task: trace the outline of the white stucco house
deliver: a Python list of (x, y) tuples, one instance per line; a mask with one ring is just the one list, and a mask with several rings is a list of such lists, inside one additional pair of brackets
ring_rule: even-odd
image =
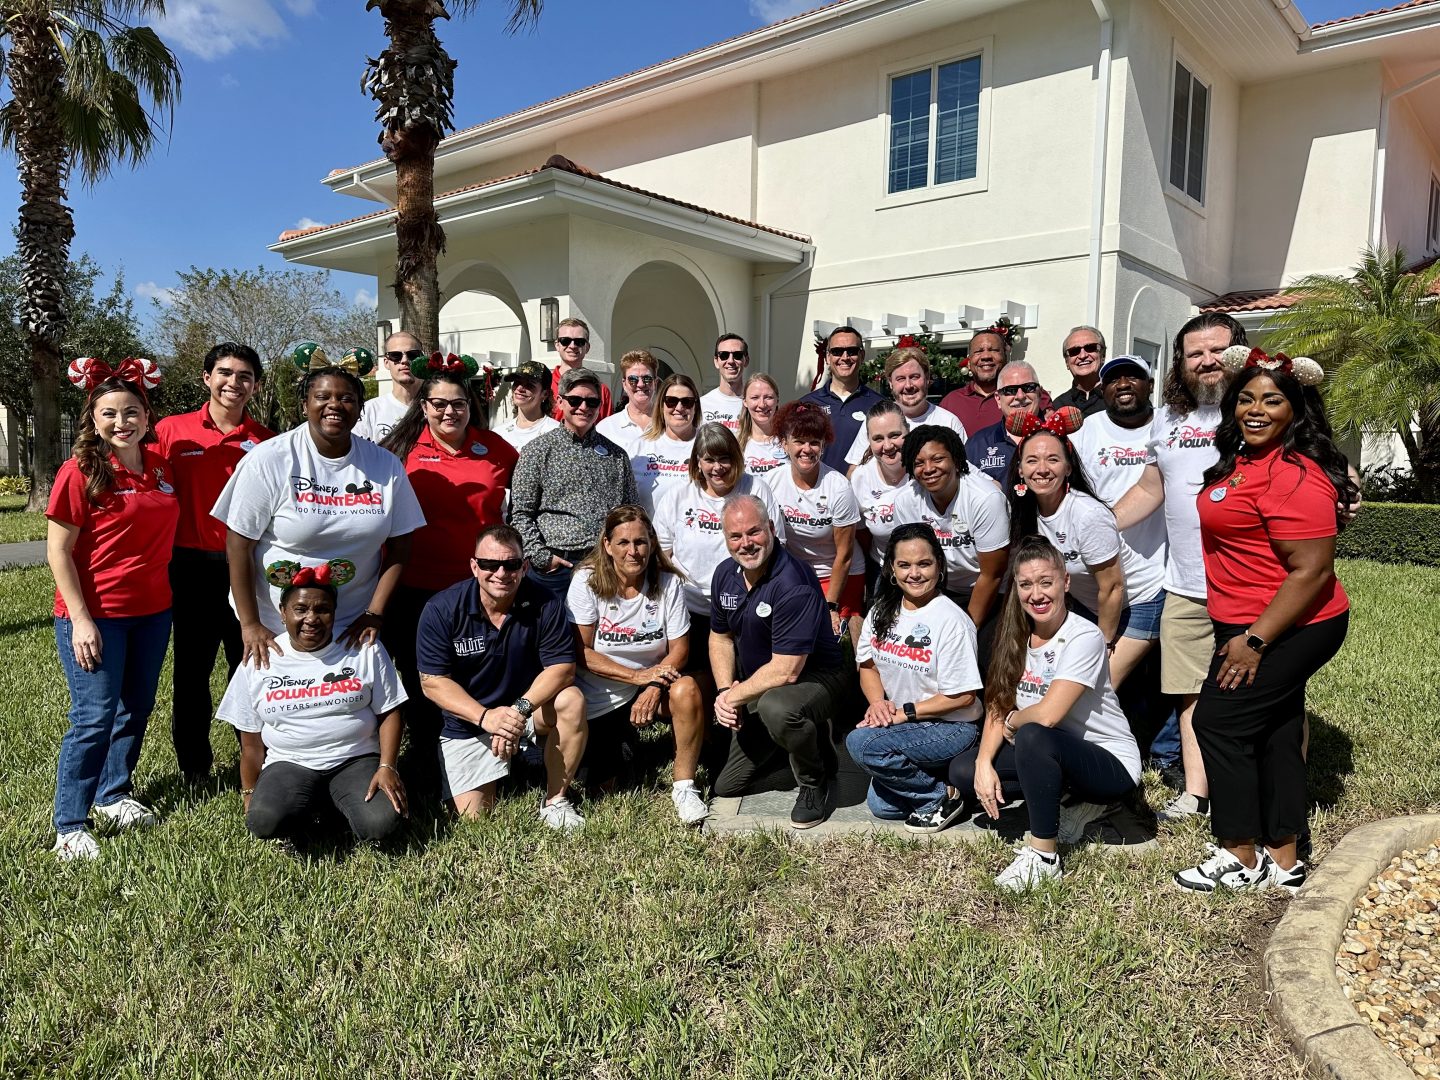
[[(1097, 324), (1120, 349), (1162, 358), (1176, 328), (1200, 308), (1230, 310), (1255, 329), (1284, 301), (1283, 286), (1305, 272), (1345, 270), (1369, 241), (1402, 246), (1416, 259), (1440, 253), (1440, 0), (1423, 0), (1312, 27), (1289, 0), (841, 0), (816, 10), (453, 134), (438, 148), (436, 204), (449, 241), (441, 266), (443, 346), (513, 362), (548, 358), (541, 313), (582, 316), (592, 329), (591, 365), (607, 373), (623, 351), (644, 345), (704, 385), (713, 385), (712, 343), (722, 329), (747, 336), (755, 365), (798, 391), (811, 385), (814, 330), (849, 320), (881, 346), (908, 330), (938, 330), (948, 348), (1004, 312), (1026, 327), (1024, 353), (1052, 388), (1067, 386), (1059, 345), (1073, 324)], [(272, 249), (292, 261), (375, 276), (381, 321), (398, 325), (392, 291), (394, 169), (380, 160), (336, 170), (323, 183), (359, 201), (353, 219), (283, 234)]]

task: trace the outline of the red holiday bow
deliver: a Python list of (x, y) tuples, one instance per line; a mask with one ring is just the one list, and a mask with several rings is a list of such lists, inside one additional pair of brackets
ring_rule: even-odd
[(430, 355), (427, 366), (430, 371), (436, 372), (459, 371), (464, 370), (464, 365), (460, 357), (452, 353), (446, 354), (436, 351)]
[(911, 334), (905, 334), (900, 337), (897, 342), (896, 348), (918, 348), (919, 344), (915, 336)]
[(332, 586), (333, 568), (327, 563), (314, 567), (305, 567), (296, 572), (291, 579), (291, 587), (314, 586)]
[(1014, 329), (1013, 325), (1007, 323), (997, 322), (976, 333), (987, 333), (1000, 337), (1007, 346), (1010, 344)]
[(1084, 415), (1074, 406), (1063, 406), (1052, 411), (1048, 418), (1042, 419), (1030, 413), (1013, 413), (1006, 421), (1006, 431), (1022, 439), (1042, 430), (1063, 438), (1067, 437), (1081, 427)]
[(78, 357), (69, 364), (66, 374), (70, 381), (88, 393), (102, 383), (110, 379), (117, 378), (135, 385), (144, 391), (158, 386), (163, 375), (154, 361), (144, 358), (127, 357), (114, 367), (101, 359), (92, 357)]

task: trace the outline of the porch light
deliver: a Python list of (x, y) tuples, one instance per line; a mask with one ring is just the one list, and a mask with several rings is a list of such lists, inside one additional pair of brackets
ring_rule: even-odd
[(554, 297), (545, 297), (540, 300), (540, 337), (548, 345), (548, 351), (555, 351), (555, 343), (558, 333), (557, 329), (559, 310), (558, 299)]

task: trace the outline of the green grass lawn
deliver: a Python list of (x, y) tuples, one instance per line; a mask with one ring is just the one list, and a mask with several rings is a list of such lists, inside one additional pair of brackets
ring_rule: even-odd
[[(1286, 902), (1276, 897), (1191, 897), (1169, 887), (1170, 873), (1197, 857), (1203, 831), (1188, 826), (1140, 859), (1084, 851), (1069, 859), (1065, 881), (1031, 898), (1001, 895), (989, 880), (1010, 858), (1005, 846), (925, 845), (886, 838), (808, 845), (766, 835), (705, 840), (675, 822), (664, 774), (649, 788), (588, 805), (589, 826), (579, 838), (558, 837), (536, 821), (531, 799), (512, 796), (487, 823), (420, 823), (403, 851), (322, 851), (300, 856), (246, 837), (234, 782), (234, 736), (217, 729), (214, 742), (227, 766), (225, 791), (197, 794), (178, 785), (168, 734), (167, 673), (138, 776), (140, 794), (161, 809), (164, 823), (149, 833), (105, 841), (98, 865), (58, 867), (48, 851), (55, 757), (68, 705), (50, 626), (50, 576), (37, 568), (0, 573), (0, 763), (0, 856), (7, 871), (0, 889), (0, 1076), (774, 1077), (1295, 1078), (1302, 1068), (1264, 1019), (1258, 952)], [(1357, 607), (1345, 651), (1312, 683), (1316, 850), (1320, 857), (1354, 823), (1440, 804), (1436, 742), (1440, 645), (1431, 598), (1440, 594), (1440, 572), (1355, 562), (1341, 568)]]
[(27, 500), (23, 494), (18, 496), (0, 496), (0, 543), (11, 543), (24, 541), (43, 540), (46, 534), (46, 520), (43, 514), (36, 512), (25, 512), (24, 507)]

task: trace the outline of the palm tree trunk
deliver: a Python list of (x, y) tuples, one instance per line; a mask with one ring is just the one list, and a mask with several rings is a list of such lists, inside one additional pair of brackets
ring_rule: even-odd
[(61, 346), (67, 323), (64, 292), (64, 275), (75, 230), (71, 210), (65, 202), (69, 160), (58, 107), (64, 71), (62, 58), (44, 16), (18, 15), (12, 22), (8, 73), (14, 101), (14, 136), (22, 194), (16, 245), (22, 266), (22, 322), (30, 345), (33, 385), (34, 449), (30, 459), (31, 490), (28, 509), (44, 511), (55, 474), (61, 461), (59, 414), (59, 382), (62, 363)]

